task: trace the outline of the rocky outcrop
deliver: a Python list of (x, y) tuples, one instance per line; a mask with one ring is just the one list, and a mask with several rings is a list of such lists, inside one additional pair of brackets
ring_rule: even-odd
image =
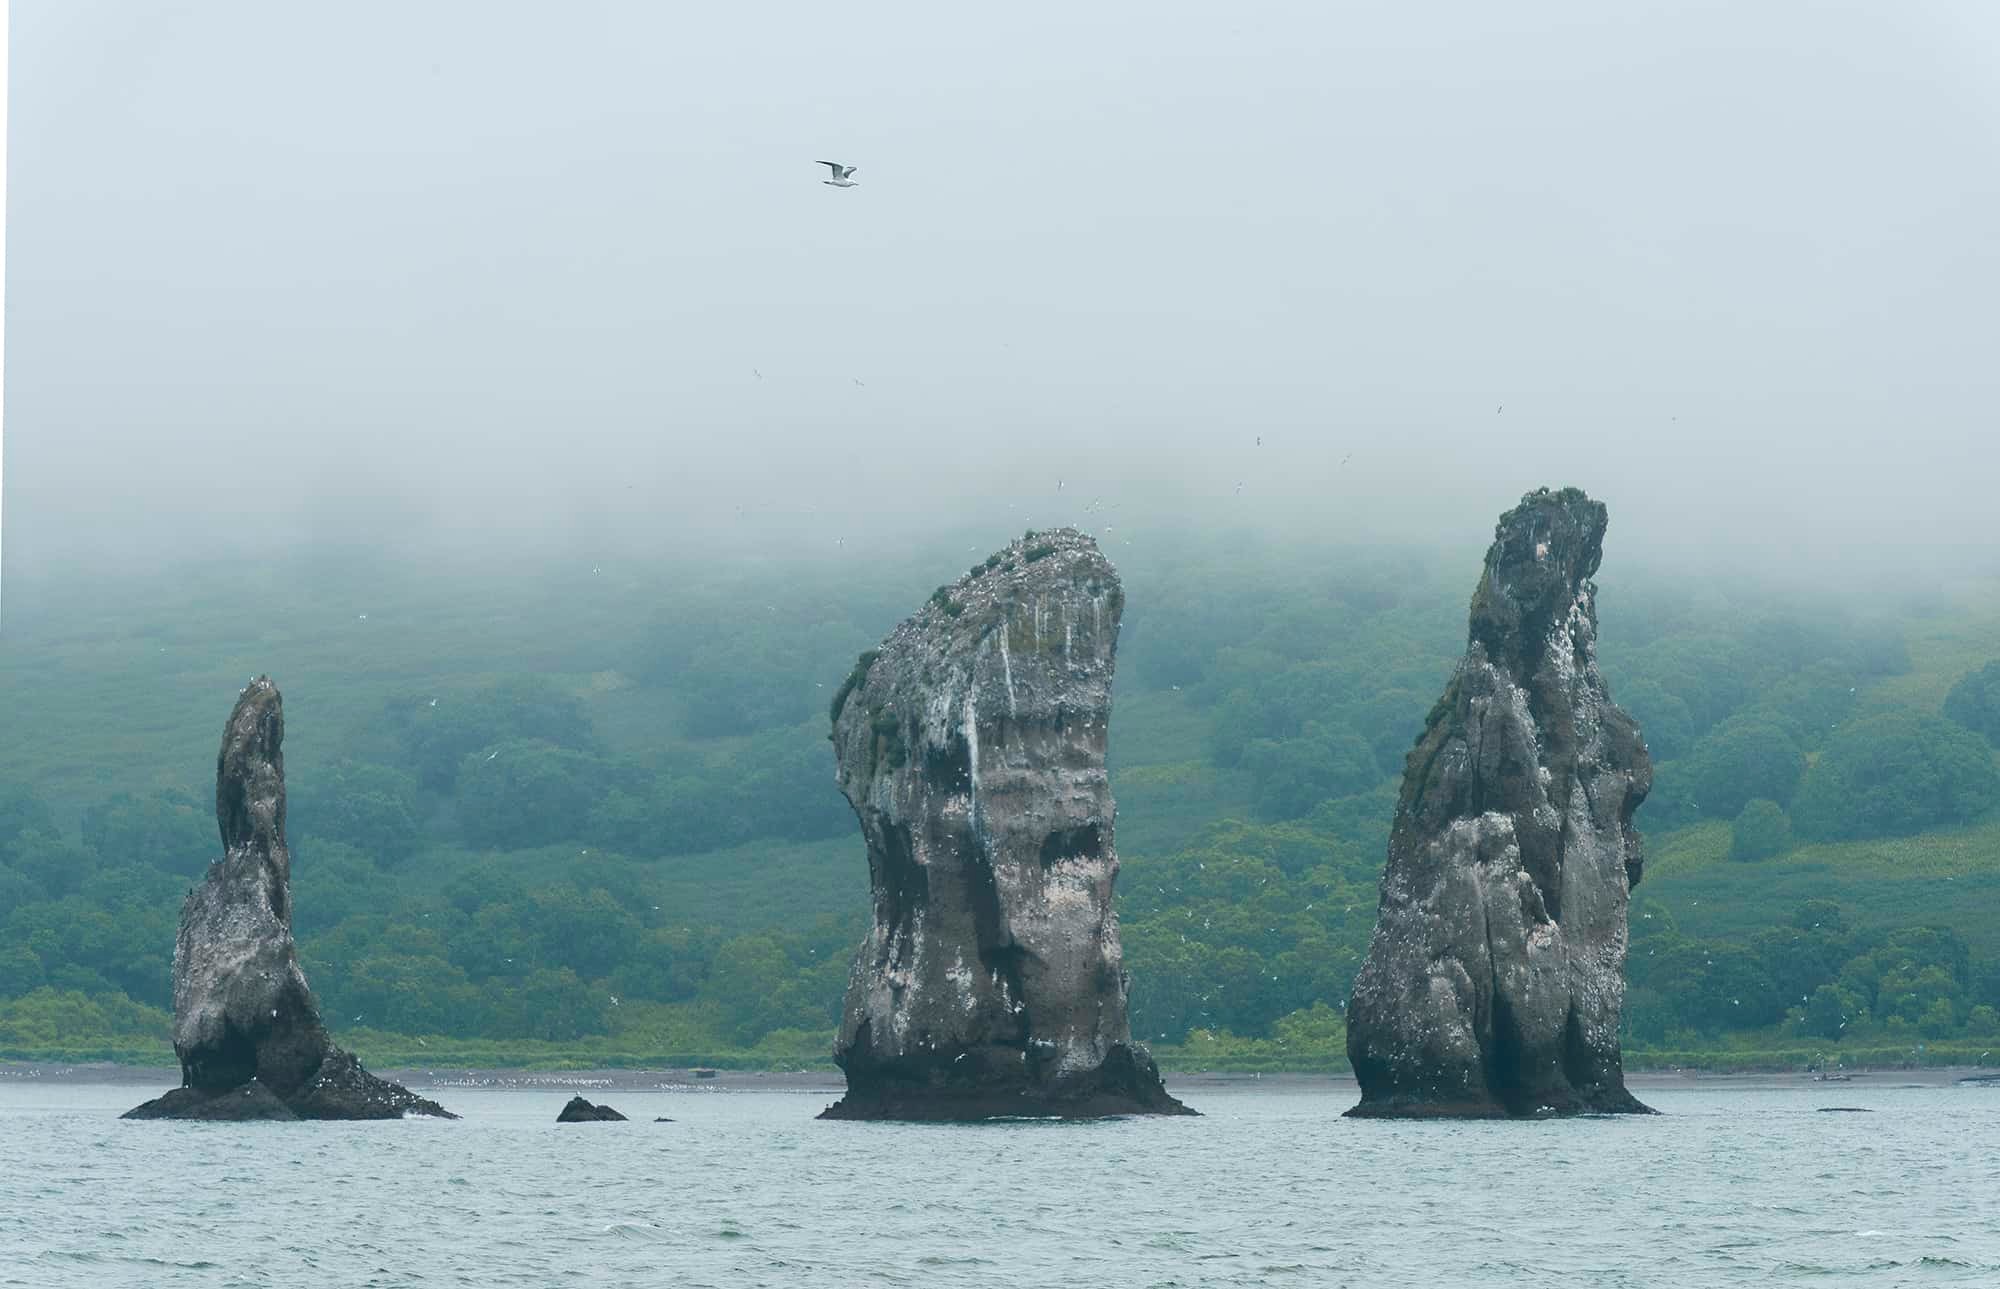
[(1596, 662), (1595, 574), (1607, 521), (1605, 506), (1571, 489), (1534, 492), (1501, 518), (1471, 605), (1468, 649), (1408, 759), (1381, 890), (1377, 924), (1347, 1012), (1348, 1050), (1363, 1094), (1358, 1116), (1500, 1117), (1551, 1113), (1648, 1112), (1624, 1087), (1619, 1041), (1629, 890), (1642, 876), (1641, 842), (1631, 820), (1650, 787), (1650, 760), (1634, 721), (1610, 701)]
[(242, 692), (225, 729), (217, 767), (217, 814), (224, 852), (184, 902), (174, 958), (174, 1042), (185, 1080), (181, 1088), (127, 1113), (126, 1118), (225, 1119), (381, 1119), (412, 1113), (452, 1117), (438, 1105), (366, 1072), (353, 1057), (332, 1044), (296, 956), (291, 930), (290, 858), (285, 839), (282, 697), (267, 677), (259, 677)]
[(868, 851), (874, 919), (853, 968), (834, 1057), (847, 1076), (847, 1093), (823, 1118), (972, 1119), (1010, 1115), (1085, 1117), (1137, 1113), (1191, 1113), (1164, 1090), (1151, 1057), (1129, 1035), (1126, 976), (1112, 899), (1118, 864), (1113, 842), (1114, 807), (1104, 764), (1114, 662), (1124, 597), (1116, 573), (1087, 535), (1065, 529), (1027, 535), (972, 569), (862, 657), (831, 705), (838, 784), (857, 814)]
[(614, 1122), (626, 1122), (628, 1117), (606, 1105), (595, 1104), (576, 1094), (564, 1106), (557, 1118), (557, 1123)]

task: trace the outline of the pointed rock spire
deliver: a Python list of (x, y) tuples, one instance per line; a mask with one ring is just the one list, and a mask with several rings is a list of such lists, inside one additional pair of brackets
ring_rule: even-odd
[(260, 676), (242, 691), (225, 727), (217, 764), (216, 803), (223, 853), (184, 902), (174, 958), (174, 1045), (183, 1069), (184, 1086), (128, 1113), (126, 1118), (389, 1118), (414, 1113), (453, 1117), (434, 1103), (367, 1073), (352, 1056), (333, 1045), (296, 956), (291, 928), (290, 857), (285, 838), (284, 724), (281, 695), (269, 678)]
[(1407, 760), (1373, 936), (1347, 1012), (1348, 1050), (1363, 1094), (1355, 1116), (1515, 1116), (1542, 1113), (1647, 1112), (1624, 1087), (1619, 1040), (1629, 892), (1642, 873), (1641, 839), (1631, 821), (1650, 786), (1652, 766), (1636, 725), (1609, 697), (1596, 660), (1595, 574), (1607, 521), (1606, 508), (1575, 489), (1541, 490), (1501, 517), (1471, 604), (1468, 650)]

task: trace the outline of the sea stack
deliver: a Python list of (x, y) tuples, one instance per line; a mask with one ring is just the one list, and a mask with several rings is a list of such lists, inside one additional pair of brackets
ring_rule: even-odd
[(858, 816), (870, 863), (874, 920), (853, 967), (834, 1058), (847, 1076), (847, 1093), (822, 1118), (968, 1120), (998, 1117), (1193, 1113), (1166, 1093), (1150, 1055), (1131, 1039), (1113, 887), (1119, 866), (1113, 843), (1114, 808), (1104, 761), (1123, 594), (1116, 574), (1091, 538), (1071, 528), (1029, 533), (943, 588), (857, 664), (831, 704), (838, 784)]
[(297, 959), (291, 929), (290, 860), (285, 838), (282, 698), (268, 677), (258, 677), (242, 692), (228, 720), (217, 764), (217, 814), (224, 851), (183, 904), (174, 959), (174, 1045), (183, 1070), (183, 1086), (125, 1114), (132, 1119), (385, 1119), (410, 1113), (454, 1118), (436, 1104), (366, 1072), (354, 1057), (333, 1045)]
[(1635, 722), (1610, 700), (1596, 661), (1595, 574), (1607, 521), (1606, 507), (1574, 489), (1543, 489), (1501, 517), (1471, 604), (1468, 649), (1408, 758), (1381, 889), (1377, 924), (1347, 1012), (1348, 1050), (1363, 1096), (1350, 1115), (1370, 1117), (1497, 1117), (1586, 1113), (1650, 1113), (1624, 1087), (1619, 1041), (1630, 889), (1642, 876), (1641, 838), (1631, 822), (1651, 783), (1651, 762)]

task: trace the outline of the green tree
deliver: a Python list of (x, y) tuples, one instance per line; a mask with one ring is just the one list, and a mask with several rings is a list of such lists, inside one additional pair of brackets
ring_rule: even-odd
[(325, 771), (289, 785), (288, 828), (293, 836), (312, 835), (352, 845), (385, 864), (401, 861), (414, 852), (420, 840), (418, 822), (418, 786), (415, 777), (393, 768), (349, 759), (339, 761)]
[(569, 967), (582, 979), (597, 980), (611, 973), (636, 948), (642, 929), (636, 919), (602, 888), (582, 892), (571, 886), (553, 886), (535, 891), (521, 914), (520, 926), (530, 953), (538, 963)]
[(327, 982), (322, 991), (332, 1015), (344, 1022), (411, 1035), (439, 1034), (474, 1035), (490, 1023), (485, 998), (455, 965), (433, 956), (382, 951), (363, 958)]
[(1307, 722), (1300, 737), (1281, 741), (1262, 739), (1250, 743), (1243, 760), (1252, 775), (1259, 814), (1268, 819), (1295, 819), (1312, 811), (1320, 802), (1361, 792), (1376, 785), (1384, 776), (1367, 741), (1348, 727)]
[(587, 984), (568, 968), (538, 968), (517, 983), (502, 987), (490, 983), (486, 991), (502, 1033), (549, 1042), (567, 1042), (606, 1031), (611, 994), (603, 987)]
[(1823, 984), (1833, 981), (1851, 954), (1852, 947), (1847, 937), (1831, 929), (1810, 930), (1793, 927), (1773, 927), (1757, 933), (1751, 937), (1749, 946), (1765, 975), (1772, 981), (1779, 999), (1787, 1007), (1806, 1003), (1811, 992)]
[(402, 749), (404, 759), (424, 788), (444, 792), (452, 791), (461, 770), (472, 757), (506, 741), (537, 741), (584, 752), (596, 748), (595, 737), (580, 700), (539, 677), (515, 677), (483, 690), (434, 696), (408, 695), (390, 701), (384, 708), (385, 720)]
[(1803, 835), (1820, 840), (1908, 835), (1929, 827), (1969, 822), (2000, 803), (2000, 772), (1985, 741), (1958, 725), (1939, 718), (1905, 712), (1892, 712), (1851, 722), (1834, 736), (1808, 774), (1793, 812), (1794, 825)]
[(769, 647), (745, 649), (743, 640), (731, 640), (703, 648), (693, 660), (692, 672), (701, 682), (684, 687), (686, 731), (695, 738), (712, 738), (748, 734), (767, 729), (798, 724), (822, 704), (816, 703), (805, 660), (789, 649)]
[(1790, 849), (1792, 843), (1790, 819), (1776, 802), (1755, 798), (1746, 804), (1733, 823), (1729, 858), (1738, 861), (1752, 861), (1772, 857)]
[(1696, 737), (1695, 719), (1685, 700), (1669, 692), (1650, 678), (1617, 685), (1614, 696), (1617, 702), (1637, 720), (1650, 753), (1659, 762), (1673, 761), (1684, 755), (1693, 745)]
[(15, 997), (27, 994), (41, 987), (45, 981), (45, 972), (39, 956), (25, 944), (0, 945), (0, 999)]
[(1851, 991), (1834, 984), (1824, 984), (1813, 990), (1800, 1019), (1800, 1030), (1808, 1035), (1836, 1041), (1845, 1037), (1852, 1026), (1867, 1015), (1863, 1001)]
[(301, 937), (322, 934), (354, 915), (384, 909), (395, 888), (366, 852), (355, 846), (308, 835), (291, 844), (294, 933)]
[(608, 979), (614, 993), (621, 996), (681, 1003), (694, 997), (710, 966), (708, 948), (696, 944), (687, 930), (678, 928), (651, 929), (642, 934)]
[(600, 760), (593, 756), (543, 741), (513, 740), (467, 756), (458, 776), (458, 815), (460, 828), (468, 843), (497, 849), (516, 850), (582, 837), (595, 802), (606, 788)]
[(23, 832), (54, 834), (59, 832), (47, 804), (26, 786), (12, 783), (0, 783), (0, 852), (4, 852)]
[(611, 788), (597, 801), (585, 823), (583, 835), (596, 846), (607, 847), (632, 855), (654, 855), (664, 851), (661, 821), (656, 821), (648, 795)]
[(1700, 739), (1688, 755), (1661, 776), (1679, 778), (1679, 789), (1691, 799), (1691, 803), (1704, 818), (1733, 818), (1754, 798), (1783, 804), (1791, 800), (1807, 765), (1793, 734), (1769, 717), (1747, 716), (1733, 718)]
[(49, 899), (76, 893), (99, 866), (100, 860), (94, 851), (63, 839), (52, 831), (32, 830), (17, 835), (12, 842), (0, 850), (0, 862), (36, 883)]
[(212, 802), (204, 804), (185, 792), (161, 791), (139, 796), (122, 792), (84, 811), (81, 823), (82, 843), (108, 864), (143, 863), (189, 878), (199, 874), (222, 852)]
[(37, 882), (0, 863), (0, 918), (13, 909), (44, 900), (47, 894)]
[(1673, 939), (1633, 963), (1635, 983), (1658, 990), (1670, 1008), (1674, 1027), (1712, 1035), (1728, 1029), (1756, 1028), (1781, 1018), (1787, 1001), (1755, 952), (1740, 945)]
[(1845, 913), (1841, 905), (1834, 901), (1823, 899), (1809, 899), (1801, 903), (1794, 911), (1789, 920), (1789, 925), (1800, 930), (1821, 930), (1834, 935), (1844, 934), (1847, 929)]
[(1941, 713), (1948, 719), (1984, 737), (1990, 743), (2000, 747), (2000, 658), (1960, 678), (1947, 693)]
[(167, 985), (172, 939), (161, 921), (118, 916), (76, 894), (63, 899), (16, 908), (0, 926), (0, 943), (24, 945), (37, 955), (52, 985), (68, 981), (88, 992), (124, 990), (152, 998), (162, 997)]
[(777, 936), (766, 934), (735, 937), (720, 947), (701, 994), (716, 1004), (729, 1020), (736, 1041), (749, 1046), (765, 1033), (786, 1023), (794, 1010), (785, 995), (795, 973), (792, 962)]

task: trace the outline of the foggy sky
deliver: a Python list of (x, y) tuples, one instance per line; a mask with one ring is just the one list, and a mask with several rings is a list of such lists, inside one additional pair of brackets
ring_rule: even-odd
[[(16, 570), (298, 543), (766, 551), (899, 541), (990, 516), (996, 545), (1026, 521), (1211, 526), (1483, 545), (1496, 512), (1532, 485), (1576, 483), (1611, 504), (1620, 547), (1829, 569), (1991, 558), (2000, 396), (2000, 12), (1978, 0), (1884, 4), (1564, 3), (831, 5), (141, 3), (127, 0), (15, 0), (8, 198), (5, 561)], [(823, 187), (819, 157), (857, 164), (857, 189)]]

